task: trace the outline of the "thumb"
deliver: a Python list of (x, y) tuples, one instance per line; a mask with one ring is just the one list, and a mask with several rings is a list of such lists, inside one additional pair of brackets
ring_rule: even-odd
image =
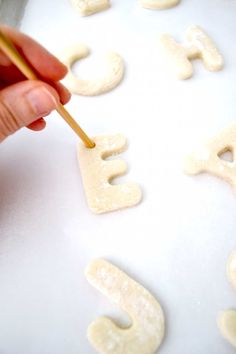
[(8, 136), (12, 134), (22, 127), (29, 125), (39, 118), (47, 115), (56, 108), (59, 102), (59, 97), (57, 92), (49, 85), (41, 81), (27, 80), (15, 84), (1, 90), (0, 93), (0, 142)]

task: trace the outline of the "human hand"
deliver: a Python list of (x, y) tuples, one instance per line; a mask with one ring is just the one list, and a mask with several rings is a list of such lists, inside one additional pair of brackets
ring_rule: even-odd
[(70, 93), (59, 81), (67, 74), (67, 68), (55, 57), (39, 44), (29, 37), (15, 30), (5, 26), (0, 26), (1, 31), (9, 37), (19, 52), (28, 62), (40, 80), (27, 80), (23, 75), (0, 50), (0, 142), (21, 128), (25, 126), (35, 131), (41, 130), (45, 127), (46, 123), (43, 117), (47, 116), (50, 112), (56, 108), (59, 102), (63, 104), (67, 103), (70, 98)]

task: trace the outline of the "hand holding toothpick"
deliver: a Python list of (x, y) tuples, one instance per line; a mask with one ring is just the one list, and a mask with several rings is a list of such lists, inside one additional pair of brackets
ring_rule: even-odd
[[(63, 105), (69, 101), (71, 95), (68, 91), (59, 81), (65, 76), (67, 71), (64, 65), (61, 63), (45, 49), (33, 40), (25, 35), (5, 26), (0, 28), (0, 132), (0, 142), (8, 136), (24, 126), (34, 130), (40, 130), (44, 128), (46, 124), (43, 118), (56, 108), (58, 112), (84, 142), (86, 146), (92, 148), (94, 144), (69, 114)], [(31, 79), (26, 81), (25, 78)]]

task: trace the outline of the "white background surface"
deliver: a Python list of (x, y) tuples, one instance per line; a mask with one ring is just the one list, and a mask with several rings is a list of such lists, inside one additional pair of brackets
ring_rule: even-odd
[[(189, 177), (182, 173), (182, 159), (196, 144), (213, 135), (236, 119), (236, 55), (235, 44), (236, 22), (236, 0), (185, 0), (176, 8), (165, 11), (150, 11), (141, 8), (136, 0), (113, 1), (110, 10), (82, 19), (65, 0), (29, 0), (21, 30), (34, 37), (57, 55), (70, 44), (81, 42), (90, 46), (93, 55), (75, 67), (84, 78), (97, 62), (102, 62), (106, 51), (114, 50), (124, 57), (126, 65), (126, 74), (123, 83), (110, 93), (97, 97), (73, 97), (68, 108), (85, 130), (91, 135), (121, 132), (129, 139), (129, 148), (123, 156), (130, 166), (129, 175), (122, 179), (140, 183), (144, 192), (144, 201), (137, 207), (100, 216), (92, 215), (87, 207), (76, 158), (76, 137), (56, 113), (48, 117), (48, 127), (43, 133), (34, 133), (24, 129), (0, 145), (0, 354), (91, 354), (96, 353), (86, 340), (86, 328), (99, 315), (111, 315), (123, 322), (128, 318), (88, 284), (83, 274), (85, 267), (94, 258), (103, 257), (113, 262), (150, 290), (159, 300), (165, 312), (167, 324), (166, 337), (159, 354), (230, 354), (236, 351), (220, 335), (216, 323), (219, 311), (236, 306), (236, 294), (227, 281), (225, 273), (226, 262), (230, 253), (236, 249), (236, 196), (227, 183), (209, 175)], [(225, 69), (218, 73), (207, 72), (200, 61), (194, 63), (195, 73), (193, 78), (184, 82), (177, 81), (164, 65), (157, 44), (158, 35), (163, 32), (172, 33), (179, 41), (183, 40), (185, 29), (192, 24), (199, 24), (212, 36), (225, 58)]]

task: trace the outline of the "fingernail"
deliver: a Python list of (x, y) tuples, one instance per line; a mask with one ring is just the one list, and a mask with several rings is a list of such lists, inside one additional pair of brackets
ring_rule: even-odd
[(26, 97), (34, 112), (36, 116), (40, 117), (48, 114), (53, 110), (55, 109), (58, 104), (58, 103), (55, 97), (44, 87), (38, 87), (33, 89), (26, 93)]

